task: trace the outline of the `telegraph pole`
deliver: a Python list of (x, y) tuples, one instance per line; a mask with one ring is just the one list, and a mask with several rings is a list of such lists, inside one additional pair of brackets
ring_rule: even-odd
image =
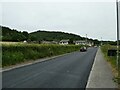
[(101, 47), (102, 45), (102, 36), (101, 38)]
[(87, 46), (87, 33), (86, 35), (86, 48)]
[[(117, 16), (117, 67), (119, 73), (119, 4), (118, 0), (116, 0), (116, 4)], [(119, 74), (118, 73), (118, 75), (119, 75)]]

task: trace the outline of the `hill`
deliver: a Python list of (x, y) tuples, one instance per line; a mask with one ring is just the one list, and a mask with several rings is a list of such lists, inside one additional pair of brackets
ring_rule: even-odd
[(37, 40), (41, 41), (41, 40), (54, 41), (52, 40), (56, 41), (59, 41), (63, 39), (67, 39), (78, 40), (85, 40), (85, 38), (78, 35), (73, 34), (69, 33), (60, 32), (50, 31), (42, 31), (41, 30), (34, 32), (30, 33), (31, 36), (36, 38)]
[[(57, 32), (53, 31), (41, 31), (41, 30), (30, 33), (26, 32), (28, 31), (23, 31), (23, 32), (15, 30), (16, 29), (11, 29), (8, 27), (6, 27), (0, 26), (0, 33), (2, 30), (2, 41), (18, 41), (16, 42), (21, 41), (25, 41), (23, 40), (32, 41), (44, 41), (42, 40), (49, 41), (59, 41), (63, 39), (78, 40), (85, 40), (85, 37), (81, 37), (81, 36), (75, 34), (62, 32), (59, 32), (55, 31)], [(97, 39), (95, 40), (86, 38), (90, 41), (92, 41), (96, 44), (100, 44), (100, 43)]]
[(14, 29), (11, 29), (7, 27), (0, 26), (0, 30), (2, 33), (2, 41), (23, 41), (28, 39), (29, 38), (29, 34), (25, 31), (24, 32), (20, 32)]
[(2, 40), (5, 41), (21, 41), (28, 40), (28, 39), (32, 41), (40, 41), (44, 40), (49, 41), (54, 41), (52, 40), (57, 41), (59, 41), (63, 39), (67, 39), (78, 40), (84, 40), (85, 38), (78, 35), (77, 35), (70, 33), (59, 32), (51, 31), (42, 31), (40, 30), (35, 32), (29, 33), (25, 31), (21, 32), (14, 29), (9, 29), (11, 28), (7, 27), (0, 26), (2, 33)]

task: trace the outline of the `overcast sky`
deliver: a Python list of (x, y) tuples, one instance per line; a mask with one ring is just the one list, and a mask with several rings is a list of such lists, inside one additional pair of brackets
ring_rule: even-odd
[(89, 38), (98, 39), (100, 40), (102, 36), (103, 41), (104, 40), (116, 40), (116, 6), (115, 8), (116, 3), (114, 2), (5, 2), (3, 3), (2, 4), (2, 22), (0, 22), (1, 25), (9, 27), (13, 29), (16, 29), (20, 31), (26, 31), (31, 32), (39, 30), (56, 31), (60, 31), (77, 34), (77, 35), (84, 36), (87, 34)]

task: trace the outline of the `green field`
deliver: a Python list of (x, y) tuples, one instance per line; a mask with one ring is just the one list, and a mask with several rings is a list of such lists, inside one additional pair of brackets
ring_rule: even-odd
[(43, 44), (2, 44), (2, 65), (3, 67), (17, 64), (22, 62), (31, 61), (29, 60), (34, 60), (42, 58), (49, 57), (53, 56), (67, 53), (79, 50), (81, 46), (73, 45), (53, 45), (49, 44), (51, 45)]

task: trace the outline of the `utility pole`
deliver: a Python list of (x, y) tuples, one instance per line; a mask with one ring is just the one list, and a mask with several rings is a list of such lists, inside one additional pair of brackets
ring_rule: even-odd
[[(118, 73), (119, 71), (119, 4), (118, 0), (116, 0), (116, 4), (117, 16), (117, 65)], [(119, 73), (118, 74), (119, 77)]]
[(86, 48), (87, 46), (87, 33), (86, 35)]
[(102, 36), (101, 38), (101, 47), (102, 45)]

